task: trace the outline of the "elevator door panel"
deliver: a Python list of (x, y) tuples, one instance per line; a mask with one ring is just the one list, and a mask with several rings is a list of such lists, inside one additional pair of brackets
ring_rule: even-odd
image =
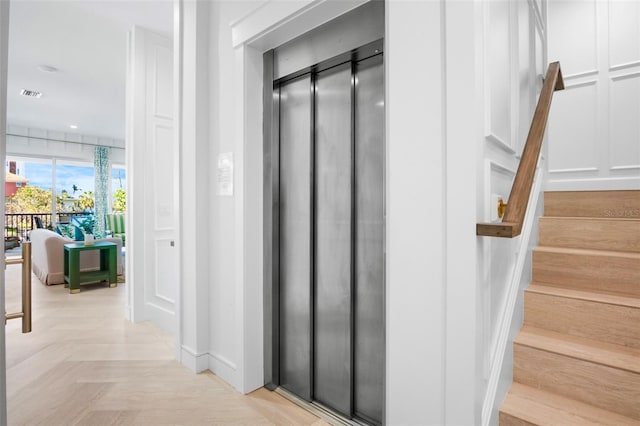
[(280, 380), (282, 386), (307, 400), (311, 400), (311, 177), (311, 101), (310, 76), (282, 85), (280, 91), (280, 287)]
[(355, 268), (354, 405), (354, 413), (359, 417), (379, 423), (382, 417), (384, 358), (384, 320), (383, 316), (384, 264), (384, 142), (384, 78), (381, 55), (357, 63), (356, 72), (355, 101), (355, 209), (356, 222), (355, 243)]
[(351, 412), (351, 273), (352, 204), (351, 81), (351, 65), (347, 64), (318, 73), (316, 83), (316, 113), (315, 117), (316, 161), (315, 291), (314, 394), (315, 399), (348, 416)]

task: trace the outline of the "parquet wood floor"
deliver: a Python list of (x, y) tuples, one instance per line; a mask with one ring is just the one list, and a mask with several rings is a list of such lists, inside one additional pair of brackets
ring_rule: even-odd
[[(173, 339), (150, 323), (134, 324), (124, 319), (125, 284), (112, 289), (104, 285), (84, 285), (78, 294), (71, 295), (62, 285), (43, 286), (33, 274), (33, 333), (21, 334), (20, 320), (10, 320), (6, 327), (7, 349), (8, 421), (10, 425), (296, 425), (325, 425), (323, 421), (275, 393), (260, 389), (248, 395), (242, 395), (211, 373), (194, 374), (174, 360)], [(20, 265), (7, 266), (6, 277), (7, 313), (20, 309)]]

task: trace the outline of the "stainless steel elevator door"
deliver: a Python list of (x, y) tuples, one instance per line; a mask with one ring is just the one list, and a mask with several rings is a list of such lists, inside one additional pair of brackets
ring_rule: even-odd
[(273, 93), (277, 110), (273, 124), (278, 134), (278, 155), (274, 171), (278, 176), (277, 197), (278, 260), (274, 266), (278, 271), (278, 335), (274, 339), (278, 345), (279, 375), (277, 384), (303, 398), (320, 404), (348, 418), (356, 418), (372, 424), (381, 424), (384, 399), (384, 362), (385, 358), (384, 315), (384, 86), (382, 53), (362, 60), (352, 60), (337, 66), (311, 70), (303, 77), (276, 82)]
[(280, 385), (309, 401), (311, 397), (311, 191), (312, 152), (311, 147), (311, 101), (310, 76), (281, 85), (280, 90), (280, 254)]
[(354, 377), (354, 415), (380, 424), (382, 417), (384, 358), (384, 174), (384, 81), (382, 55), (357, 62), (355, 77), (355, 225), (355, 272)]
[(318, 73), (316, 83), (316, 109), (315, 132), (316, 160), (315, 286), (314, 399), (346, 415), (351, 416), (351, 304), (352, 174), (351, 63), (347, 64)]

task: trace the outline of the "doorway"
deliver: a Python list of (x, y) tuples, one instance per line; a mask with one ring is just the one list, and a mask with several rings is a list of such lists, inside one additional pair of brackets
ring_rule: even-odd
[(306, 401), (348, 419), (355, 419), (371, 424), (381, 424), (383, 419), (385, 350), (384, 323), (384, 84), (382, 39), (368, 44), (272, 81), (272, 105), (264, 111), (271, 111), (271, 172), (274, 177), (273, 194), (273, 229), (274, 249), (271, 267), (274, 272), (272, 298), (272, 363), (275, 367), (271, 383)]

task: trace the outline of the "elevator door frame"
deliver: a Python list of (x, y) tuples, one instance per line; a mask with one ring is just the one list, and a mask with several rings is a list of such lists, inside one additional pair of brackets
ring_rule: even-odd
[[(280, 384), (279, 348), (280, 344), (280, 291), (279, 287), (280, 279), (280, 224), (279, 213), (280, 163), (280, 147), (279, 125), (274, 124), (280, 122), (280, 100), (275, 91), (281, 84), (311, 73), (312, 77), (321, 72), (349, 62), (353, 71), (357, 62), (383, 54), (383, 39), (379, 39), (361, 47), (305, 68), (278, 79), (274, 79), (274, 50), (264, 53), (264, 84), (263, 99), (264, 117), (263, 126), (264, 148), (264, 246), (264, 271), (265, 275), (264, 298), (264, 360), (265, 386), (271, 390), (276, 390)], [(382, 314), (384, 324), (386, 319), (384, 296), (386, 283), (385, 272), (386, 268), (383, 264), (383, 310)], [(354, 335), (354, 324), (351, 320), (351, 342), (353, 355)], [(312, 398), (313, 396), (313, 353), (312, 351), (311, 380)], [(326, 410), (323, 406), (312, 400), (311, 404)], [(383, 230), (386, 229), (386, 215), (383, 215)], [(383, 417), (386, 396), (383, 391)], [(312, 337), (314, 324), (312, 318), (310, 332)], [(385, 389), (386, 378), (383, 371), (383, 389)], [(386, 181), (386, 172), (383, 165), (383, 181)], [(387, 198), (384, 184), (383, 186), (383, 199)], [(355, 124), (352, 118), (351, 129), (353, 134)], [(311, 186), (315, 185), (313, 169)], [(352, 395), (351, 410), (353, 416), (353, 393)], [(352, 278), (354, 265), (352, 261)], [(315, 170), (315, 163), (311, 167)], [(355, 416), (352, 421), (357, 421)], [(383, 241), (383, 247), (387, 246)]]

